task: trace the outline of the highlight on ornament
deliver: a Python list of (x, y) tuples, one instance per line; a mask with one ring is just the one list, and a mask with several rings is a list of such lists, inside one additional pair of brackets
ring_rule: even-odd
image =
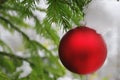
[(93, 29), (85, 26), (81, 26), (77, 27), (68, 31), (62, 38), (60, 42), (59, 47), (58, 54), (59, 52), (59, 57), (62, 63), (66, 68), (72, 72), (83, 75), (92, 73), (98, 70), (104, 63), (107, 56), (107, 49), (106, 44), (102, 36)]

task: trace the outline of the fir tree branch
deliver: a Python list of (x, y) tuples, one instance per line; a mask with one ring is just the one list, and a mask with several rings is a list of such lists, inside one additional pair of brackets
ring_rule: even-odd
[(18, 56), (15, 55), (10, 53), (0, 51), (0, 55), (7, 56), (11, 58), (20, 59), (18, 60), (26, 61), (32, 65), (35, 65), (33, 63), (26, 58), (25, 58)]
[(34, 40), (30, 40), (30, 38), (23, 32), (18, 28), (15, 26), (8, 20), (1, 16), (0, 15), (0, 19), (5, 21), (7, 23), (11, 25), (11, 27), (23, 35), (23, 37), (25, 37), (29, 42), (30, 43), (34, 43), (39, 47), (43, 49), (48, 53), (51, 55), (53, 54), (46, 48), (41, 44), (38, 42)]
[(0, 19), (4, 21), (9, 24), (10, 24), (11, 27), (20, 33), (28, 40), (30, 40), (28, 36), (18, 28), (15, 26), (8, 20), (1, 16), (0, 15)]

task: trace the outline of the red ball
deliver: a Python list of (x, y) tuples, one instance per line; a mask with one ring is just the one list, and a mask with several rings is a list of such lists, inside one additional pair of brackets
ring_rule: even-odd
[(66, 33), (63, 37), (60, 42), (59, 49), (59, 56), (62, 63), (67, 69), (75, 73), (82, 74), (82, 75), (85, 74), (89, 74), (94, 72), (102, 66), (106, 58), (107, 54), (107, 50), (106, 45), (101, 35), (97, 33), (94, 29), (89, 28), (85, 26), (79, 26), (81, 27), (77, 27), (73, 29), (72, 29)]

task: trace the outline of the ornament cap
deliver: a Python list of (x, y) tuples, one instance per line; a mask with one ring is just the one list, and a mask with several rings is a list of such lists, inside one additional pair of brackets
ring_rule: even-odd
[(82, 26), (86, 26), (87, 22), (85, 21), (81, 21), (80, 24)]

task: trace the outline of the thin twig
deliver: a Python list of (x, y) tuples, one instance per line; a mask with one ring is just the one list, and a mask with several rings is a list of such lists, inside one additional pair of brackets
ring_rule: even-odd
[(44, 9), (38, 7), (35, 9), (42, 12), (46, 12), (48, 10)]
[(32, 62), (27, 59), (29, 58), (25, 58), (18, 56), (15, 55), (10, 53), (0, 51), (0, 55), (7, 56), (11, 58), (20, 59), (18, 60), (26, 61), (32, 65), (34, 64)]

